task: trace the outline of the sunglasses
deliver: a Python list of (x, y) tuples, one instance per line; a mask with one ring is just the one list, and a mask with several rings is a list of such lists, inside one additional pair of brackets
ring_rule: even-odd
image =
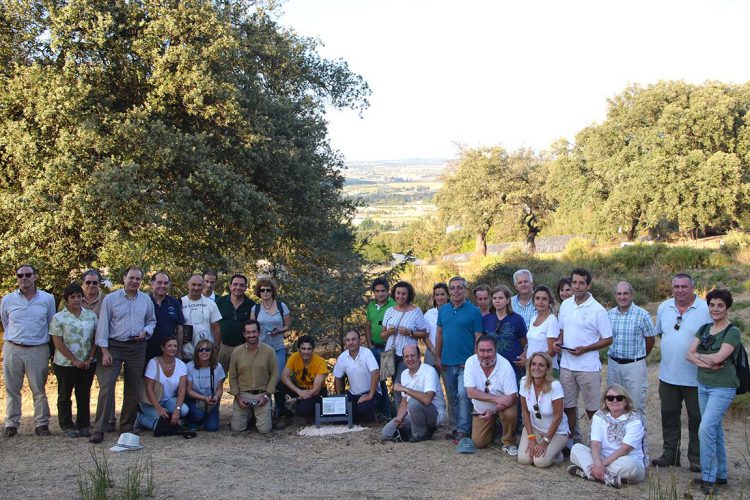
[(699, 346), (701, 351), (708, 351), (712, 348), (714, 340), (711, 335), (705, 335), (707, 336), (701, 338)]
[(605, 398), (607, 402), (612, 402), (614, 401), (621, 402), (625, 400), (625, 396), (623, 395), (606, 395)]
[(197, 349), (197, 352), (202, 353), (208, 353), (212, 351), (212, 348), (208, 347), (205, 347)]
[(682, 320), (682, 316), (681, 315), (676, 318), (676, 322), (673, 328), (674, 328), (675, 331), (677, 331), (680, 329), (680, 325)]
[(270, 288), (260, 288), (260, 293), (271, 293), (273, 290)]
[(540, 419), (542, 418), (539, 406), (536, 402), (533, 406), (533, 408), (535, 412), (534, 416), (536, 417), (534, 418)]
[(491, 382), (488, 378), (485, 383), (485, 387), (484, 392), (488, 394), (490, 393), (490, 389), (489, 388), (491, 384)]
[(86, 285), (98, 285), (99, 283), (99, 281), (89, 281), (91, 280), (83, 282)]
[(31, 273), (16, 273), (16, 274), (19, 279), (22, 278), (28, 278), (32, 277), (34, 273), (33, 272)]

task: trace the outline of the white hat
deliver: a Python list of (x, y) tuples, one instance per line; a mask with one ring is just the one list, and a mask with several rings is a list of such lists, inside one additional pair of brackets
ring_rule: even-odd
[(109, 449), (112, 451), (118, 452), (127, 451), (132, 451), (139, 450), (143, 448), (140, 444), (140, 439), (138, 435), (131, 433), (122, 433), (119, 438), (117, 443), (118, 444)]

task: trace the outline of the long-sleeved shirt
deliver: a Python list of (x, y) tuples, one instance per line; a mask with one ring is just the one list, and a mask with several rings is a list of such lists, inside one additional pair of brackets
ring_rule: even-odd
[(250, 351), (246, 344), (239, 346), (232, 352), (228, 375), (230, 388), (228, 393), (235, 395), (241, 392), (263, 390), (268, 393), (274, 393), (278, 380), (277, 359), (274, 349), (267, 345), (260, 342), (257, 351)]
[(138, 291), (132, 299), (128, 297), (124, 290), (120, 289), (105, 296), (102, 303), (96, 334), (96, 345), (105, 348), (109, 347), (109, 340), (126, 341), (139, 335), (141, 331), (146, 331), (146, 338), (150, 338), (153, 333), (156, 323), (153, 301), (147, 294)]
[(49, 342), (49, 324), (56, 312), (55, 301), (51, 294), (37, 289), (35, 295), (29, 300), (21, 293), (19, 289), (4, 296), (0, 305), (0, 315), (4, 331), (4, 340), (29, 346), (43, 345)]

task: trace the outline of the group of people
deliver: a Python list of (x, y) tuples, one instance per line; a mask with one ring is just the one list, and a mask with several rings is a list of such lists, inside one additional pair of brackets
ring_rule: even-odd
[[(367, 306), (364, 340), (356, 330), (349, 331), (333, 370), (335, 391), (347, 395), (357, 422), (374, 422), (378, 411), (388, 419), (381, 433), (384, 439), (416, 442), (430, 439), (443, 422), (450, 419), (450, 436), (463, 451), (487, 447), (497, 432), (504, 451), (524, 464), (546, 467), (564, 460), (563, 450), (570, 448), (570, 474), (614, 486), (643, 480), (649, 461), (644, 410), (648, 391), (646, 360), (657, 336), (662, 337), (659, 382), (664, 452), (649, 463), (661, 467), (680, 466), (680, 418), (683, 402), (687, 408), (689, 436), (688, 463), (705, 492), (727, 482), (727, 463), (721, 423), (739, 384), (733, 364), (741, 345), (739, 329), (727, 320), (733, 296), (723, 288), (710, 291), (704, 301), (694, 293), (694, 280), (685, 273), (672, 277), (673, 297), (659, 305), (655, 324), (647, 312), (633, 303), (634, 289), (627, 281), (618, 283), (613, 293), (617, 306), (608, 311), (591, 295), (592, 275), (587, 269), (575, 269), (557, 284), (557, 298), (546, 285), (534, 286), (533, 273), (523, 268), (513, 275), (514, 295), (507, 286), (476, 286), (470, 302), (466, 280), (460, 277), (433, 286), (433, 308), (423, 313), (414, 303), (414, 286), (402, 280), (391, 287), (383, 277), (372, 282), (373, 299)], [(233, 398), (231, 428), (239, 433), (253, 424), (261, 434), (283, 426), (289, 400), (295, 402), (296, 414), (311, 421), (327, 390), (328, 363), (315, 352), (315, 339), (305, 334), (296, 340), (296, 350), (287, 358), (285, 336), (292, 324), (288, 306), (278, 299), (275, 282), (262, 277), (255, 282), (256, 303), (247, 296), (248, 278), (241, 274), (231, 275), (228, 295), (216, 296), (217, 273), (209, 271), (188, 278), (188, 294), (180, 299), (170, 296), (170, 276), (161, 270), (150, 277), (151, 294), (142, 293), (143, 270), (133, 266), (125, 270), (122, 289), (103, 295), (101, 273), (91, 269), (63, 291), (64, 306), (58, 313), (53, 295), (36, 288), (36, 269), (24, 263), (16, 271), (18, 289), (2, 298), (0, 313), (4, 329), (3, 366), (7, 403), (4, 437), (14, 437), (20, 424), (22, 379), (27, 376), (34, 400), (35, 435), (49, 436), (49, 410), (45, 390), (52, 337), (54, 372), (58, 379), (58, 417), (61, 430), (69, 437), (86, 436), (94, 444), (115, 428), (115, 383), (123, 370), (124, 394), (118, 430), (155, 429), (160, 420), (216, 432), (225, 379)], [(578, 430), (579, 397), (590, 421), (590, 441), (587, 447)], [(90, 387), (96, 375), (100, 386), (94, 422), (89, 415)], [(609, 347), (606, 389), (602, 392), (600, 350)], [(382, 370), (391, 372), (394, 415)], [(78, 406), (75, 422), (72, 413), (72, 393)]]

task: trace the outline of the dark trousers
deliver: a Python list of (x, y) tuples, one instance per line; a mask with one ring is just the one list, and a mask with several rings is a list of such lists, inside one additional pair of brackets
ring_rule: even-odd
[(663, 452), (662, 456), (675, 463), (679, 461), (679, 447), (681, 439), (681, 422), (682, 402), (684, 401), (688, 416), (689, 442), (687, 455), (690, 463), (700, 464), (699, 431), (701, 416), (698, 398), (698, 387), (673, 385), (659, 380), (659, 395), (661, 403), (661, 415), (663, 439)]
[[(119, 342), (109, 339), (109, 351), (112, 357), (112, 365), (106, 368), (101, 362), (97, 363), (96, 375), (100, 386), (93, 432), (105, 432), (107, 425), (115, 410), (115, 385), (120, 372), (124, 370), (124, 394), (122, 408), (120, 416), (120, 432), (131, 432), (139, 409), (139, 391), (144, 371), (146, 347), (146, 342), (136, 343)], [(98, 359), (101, 359), (101, 351), (98, 351)]]
[(352, 404), (353, 419), (355, 423), (367, 423), (375, 421), (375, 412), (379, 399), (380, 395), (376, 392), (373, 398), (369, 400), (360, 403), (359, 400), (363, 395), (355, 395), (350, 392), (347, 392), (347, 398)]
[[(58, 398), (57, 405), (59, 426), (64, 431), (75, 429), (82, 429), (90, 427), (90, 392), (95, 372), (95, 365), (91, 365), (88, 369), (84, 370), (71, 366), (61, 366), (53, 363), (53, 367), (58, 383)], [(75, 390), (77, 412), (75, 425), (72, 416), (72, 403), (71, 396)]]
[(318, 396), (308, 399), (304, 399), (298, 398), (297, 403), (296, 410), (296, 414), (301, 417), (303, 417), (310, 420), (315, 418), (315, 404), (320, 403), (322, 404), (322, 397), (328, 396), (327, 390), (324, 386), (320, 392)]

